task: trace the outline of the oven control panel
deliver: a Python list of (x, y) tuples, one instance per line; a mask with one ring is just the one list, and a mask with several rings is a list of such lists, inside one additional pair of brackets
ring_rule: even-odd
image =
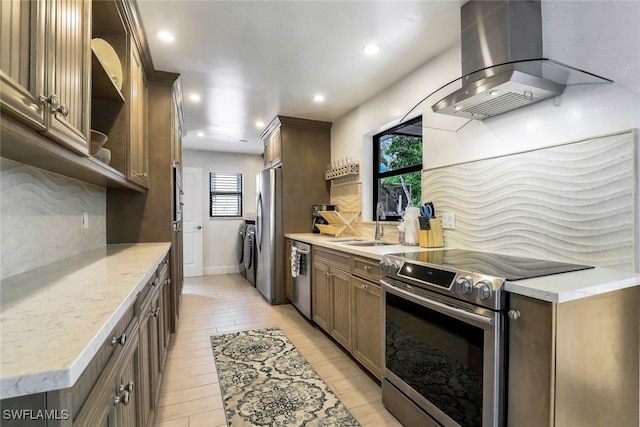
[(445, 265), (414, 261), (391, 255), (386, 255), (380, 263), (382, 275), (391, 279), (411, 285), (418, 286), (451, 296), (458, 299), (496, 310), (502, 309), (504, 304), (504, 292), (502, 288), (505, 281), (504, 279), (458, 269)]

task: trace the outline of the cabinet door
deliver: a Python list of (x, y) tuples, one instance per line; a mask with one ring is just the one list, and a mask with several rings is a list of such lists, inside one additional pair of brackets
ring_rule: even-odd
[(330, 307), (331, 295), (330, 291), (331, 287), (330, 282), (330, 277), (329, 266), (323, 263), (313, 261), (313, 277), (312, 286), (313, 290), (312, 307), (313, 319), (321, 328), (330, 333), (330, 320), (331, 312)]
[(331, 331), (331, 336), (337, 340), (346, 350), (351, 350), (351, 319), (353, 315), (351, 308), (351, 276), (348, 272), (332, 268), (331, 271), (331, 312), (332, 316)]
[(140, 414), (140, 422), (138, 423), (141, 427), (145, 427), (149, 425), (151, 420), (152, 404), (152, 388), (150, 356), (151, 351), (150, 346), (150, 331), (149, 326), (150, 310), (147, 304), (140, 315), (139, 346), (138, 352), (139, 356), (139, 371), (138, 390)]
[(59, 143), (82, 154), (89, 155), (88, 141), (90, 114), (89, 84), (90, 68), (90, 46), (89, 19), (91, 2), (82, 0), (69, 0), (65, 1), (47, 1), (48, 44), (47, 48), (46, 85), (44, 92), (47, 114), (45, 112), (46, 126), (45, 134)]
[(44, 118), (45, 111), (38, 98), (44, 93), (45, 49), (45, 3), (41, 1), (3, 0), (0, 4), (0, 20), (2, 28), (0, 42), (0, 105), (3, 113), (7, 113), (27, 123), (33, 128), (41, 131), (45, 129)]
[(152, 408), (156, 407), (156, 399), (159, 392), (162, 367), (160, 363), (160, 355), (163, 350), (164, 344), (164, 340), (161, 333), (163, 328), (161, 324), (163, 320), (161, 313), (164, 313), (161, 301), (162, 290), (159, 288), (151, 303), (151, 310), (149, 320), (149, 346), (150, 350), (149, 361), (151, 369), (151, 398)]
[(374, 283), (369, 282), (356, 277), (352, 277), (352, 301), (353, 313), (352, 354), (358, 360), (374, 375), (378, 378), (382, 378), (382, 340), (381, 317), (382, 315), (380, 286)]
[(128, 427), (138, 425), (139, 401), (138, 383), (136, 375), (136, 371), (138, 352), (138, 343), (131, 343), (131, 351), (128, 351), (122, 365), (122, 369), (116, 377), (116, 398), (114, 403), (117, 408), (117, 413), (116, 422), (118, 427)]
[(138, 51), (134, 43), (131, 41), (130, 72), (130, 98), (129, 102), (130, 114), (130, 130), (129, 153), (130, 162), (128, 179), (148, 188), (148, 143), (146, 127), (147, 125), (146, 106), (147, 102), (147, 93), (142, 62)]
[(553, 425), (554, 414), (553, 399), (555, 386), (554, 371), (554, 342), (555, 316), (553, 304), (516, 294), (510, 294), (510, 308), (521, 313), (521, 317), (516, 320), (510, 320), (509, 324), (508, 349), (509, 353), (508, 364), (509, 375), (507, 388), (509, 392), (508, 403), (508, 425), (513, 427), (526, 425), (547, 426)]

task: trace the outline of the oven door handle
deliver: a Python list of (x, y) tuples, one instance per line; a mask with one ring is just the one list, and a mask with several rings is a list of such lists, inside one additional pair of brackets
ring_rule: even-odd
[(458, 308), (433, 300), (425, 298), (399, 288), (383, 280), (380, 280), (381, 283), (392, 290), (393, 292), (412, 300), (416, 301), (425, 306), (447, 314), (452, 314), (458, 317), (466, 319), (488, 325), (495, 325), (495, 320), (491, 317), (487, 317)]

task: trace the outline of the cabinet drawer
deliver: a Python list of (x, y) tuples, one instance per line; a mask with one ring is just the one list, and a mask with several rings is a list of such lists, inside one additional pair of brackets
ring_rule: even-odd
[(350, 263), (351, 259), (350, 255), (346, 253), (323, 248), (315, 246), (312, 247), (313, 258), (315, 262), (315, 260), (320, 261), (332, 266), (340, 268), (345, 270), (349, 270)]
[(153, 297), (154, 292), (162, 286), (160, 286), (166, 279), (166, 275), (160, 276), (157, 270), (141, 290), (138, 294), (136, 301), (136, 314), (139, 316), (144, 306), (146, 306)]
[(365, 278), (374, 282), (379, 282), (381, 274), (379, 261), (374, 259), (365, 258), (354, 256), (352, 260), (351, 273), (354, 275)]
[(133, 303), (127, 310), (117, 325), (102, 345), (90, 363), (71, 389), (71, 414), (77, 414), (81, 410), (92, 388), (107, 366), (112, 360), (116, 359), (123, 346), (119, 343), (124, 339), (124, 343), (134, 338), (132, 335), (137, 327), (137, 320), (134, 310)]

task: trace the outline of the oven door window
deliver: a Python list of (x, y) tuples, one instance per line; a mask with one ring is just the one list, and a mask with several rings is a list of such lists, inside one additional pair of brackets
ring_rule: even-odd
[(386, 293), (386, 329), (385, 358), (386, 368), (392, 372), (426, 399), (462, 426), (482, 426), (483, 390), (483, 364), (484, 330), (394, 295)]

